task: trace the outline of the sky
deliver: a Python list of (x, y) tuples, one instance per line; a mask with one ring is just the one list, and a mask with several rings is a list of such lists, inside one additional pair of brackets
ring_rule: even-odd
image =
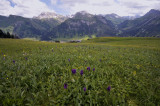
[(58, 14), (65, 15), (70, 15), (75, 14), (75, 13), (80, 11), (84, 11), (88, 12), (92, 14), (109, 14), (114, 13), (121, 16), (126, 16), (143, 15), (149, 11), (151, 9), (155, 9), (160, 10), (160, 0), (0, 0), (0, 15), (8, 16), (11, 15), (16, 15), (31, 18), (34, 16), (38, 16), (40, 13), (45, 12), (54, 12)]

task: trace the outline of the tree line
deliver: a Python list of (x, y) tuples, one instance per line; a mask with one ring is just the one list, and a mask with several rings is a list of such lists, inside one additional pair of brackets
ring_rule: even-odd
[(8, 32), (7, 33), (3, 32), (0, 28), (0, 38), (7, 38), (18, 39), (19, 37), (15, 35), (11, 34)]

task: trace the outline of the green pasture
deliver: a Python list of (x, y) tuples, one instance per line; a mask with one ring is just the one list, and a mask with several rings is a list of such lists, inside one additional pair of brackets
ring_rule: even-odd
[[(57, 105), (61, 106), (65, 105), (74, 106), (88, 105), (111, 106), (159, 106), (160, 104), (160, 38), (129, 38), (107, 37), (103, 37), (83, 41), (80, 43), (56, 43), (40, 41), (34, 41), (22, 39), (0, 39), (0, 105), (4, 106), (15, 105), (29, 105), (33, 106), (40, 105), (44, 106), (53, 105)], [(76, 73), (72, 73), (72, 69), (76, 69)], [(83, 74), (79, 73), (83, 70)]]

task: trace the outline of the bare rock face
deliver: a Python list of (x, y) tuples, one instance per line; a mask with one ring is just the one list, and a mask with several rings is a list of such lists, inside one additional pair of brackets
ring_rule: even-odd
[(63, 22), (67, 19), (69, 18), (69, 17), (57, 14), (53, 12), (44, 12), (42, 13), (38, 16), (33, 18), (38, 19), (42, 19), (47, 20), (52, 19), (56, 19), (61, 22)]

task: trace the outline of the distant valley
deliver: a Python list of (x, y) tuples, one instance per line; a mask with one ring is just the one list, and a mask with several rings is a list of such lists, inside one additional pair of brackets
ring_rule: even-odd
[(7, 17), (5, 16), (0, 16), (0, 29), (1, 29), (5, 32), (9, 32), (18, 36), (21, 38), (25, 38), (27, 37), (32, 38), (36, 38), (42, 40), (51, 40), (59, 38), (66, 38), (83, 37), (87, 36), (90, 37), (94, 36), (99, 37), (111, 36), (115, 36), (120, 37), (118, 36), (127, 37), (160, 37), (160, 11), (152, 9), (147, 13), (143, 16), (139, 16), (131, 17), (128, 16), (124, 17), (119, 16), (115, 14), (97, 15), (95, 15), (88, 13), (84, 11), (79, 12), (73, 15), (72, 17), (59, 15), (55, 13), (51, 13), (47, 12), (41, 13), (39, 16), (31, 18), (26, 18), (19, 16), (11, 15)]

